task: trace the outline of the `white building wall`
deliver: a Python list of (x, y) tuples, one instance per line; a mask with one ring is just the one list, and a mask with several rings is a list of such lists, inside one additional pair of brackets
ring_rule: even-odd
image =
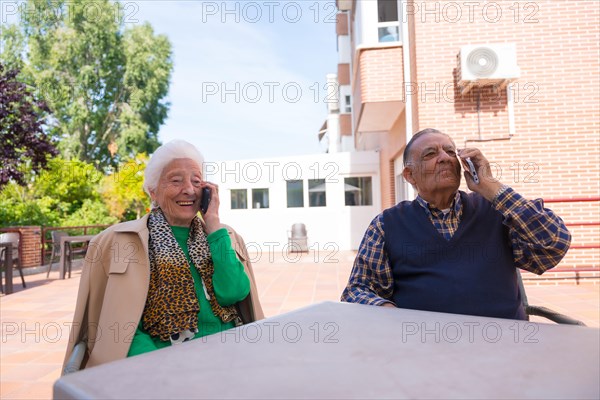
[(356, 33), (355, 44), (357, 47), (361, 45), (373, 45), (378, 43), (378, 6), (377, 1), (356, 1), (356, 7), (355, 22), (353, 28)]
[(349, 135), (346, 135), (341, 137), (341, 151), (348, 152), (350, 152), (355, 151), (355, 147), (354, 140), (353, 136)]
[(336, 153), (340, 151), (341, 147), (341, 141), (339, 129), (339, 113), (329, 113), (327, 119), (327, 125), (328, 145), (329, 143), (328, 150), (329, 153)]
[[(324, 256), (338, 250), (348, 250), (357, 249), (369, 223), (381, 210), (381, 193), (379, 173), (379, 155), (375, 152), (344, 152), (346, 153), (325, 154), (263, 159), (241, 160), (212, 163), (205, 163), (205, 174), (208, 181), (218, 183), (220, 195), (220, 216), (222, 222), (231, 226), (242, 235), (250, 250), (261, 251), (263, 255), (270, 251), (281, 253), (287, 249), (288, 233), (293, 223), (303, 223), (307, 226), (309, 248), (320, 252)], [(345, 206), (345, 177), (371, 177), (373, 205), (363, 206)], [(308, 179), (326, 179), (326, 207), (309, 207)], [(304, 207), (294, 208), (287, 208), (287, 191), (286, 180), (303, 179)], [(269, 208), (259, 209), (252, 209), (252, 188), (269, 188)], [(231, 189), (247, 189), (248, 209), (231, 209)]]
[(339, 35), (338, 38), (338, 63), (342, 64), (347, 63), (351, 63), (351, 44), (349, 35)]

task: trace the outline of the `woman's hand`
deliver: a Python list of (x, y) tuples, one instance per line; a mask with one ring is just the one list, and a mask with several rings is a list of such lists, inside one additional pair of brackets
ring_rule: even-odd
[(222, 228), (218, 212), (220, 203), (219, 198), (219, 190), (218, 185), (206, 181), (201, 184), (203, 190), (207, 186), (211, 191), (211, 196), (209, 204), (206, 212), (202, 215), (206, 226), (207, 234), (210, 234)]

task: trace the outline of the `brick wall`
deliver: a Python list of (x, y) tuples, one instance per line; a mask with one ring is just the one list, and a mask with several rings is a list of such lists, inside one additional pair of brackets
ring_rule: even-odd
[[(452, 1), (412, 1), (409, 29), (411, 34), (411, 77), (407, 82), (416, 93), (413, 100), (413, 132), (426, 127), (436, 127), (451, 135), (459, 147), (479, 147), (495, 167), (496, 177), (529, 198), (560, 199), (593, 199), (586, 202), (547, 202), (546, 206), (552, 209), (565, 220), (573, 235), (572, 249), (559, 266), (561, 270), (595, 268), (600, 267), (600, 204), (600, 73), (600, 1), (563, 1), (541, 0), (537, 1), (456, 2)], [(474, 88), (463, 97), (457, 86), (457, 56), (462, 46), (472, 44), (492, 44), (515, 43), (521, 75), (513, 84), (515, 134), (509, 138), (509, 119), (506, 91), (490, 87)], [(352, 78), (354, 101), (354, 119), (364, 111), (358, 106), (371, 102), (385, 102), (404, 97), (401, 74), (390, 70), (402, 71), (402, 48), (375, 48), (363, 49), (357, 57), (358, 67)], [(391, 163), (406, 143), (402, 114), (380, 144), (383, 206), (388, 207), (393, 190)]]
[[(534, 3), (519, 2), (523, 14), (524, 4), (535, 4), (537, 8), (528, 8), (530, 14), (537, 19), (537, 23), (514, 22), (512, 14), (507, 10), (514, 2), (500, 2), (506, 16), (496, 23), (479, 21), (475, 12), (475, 23), (433, 22), (433, 15), (426, 15), (426, 23), (416, 17), (417, 78), (419, 87), (430, 89), (454, 82), (453, 72), (456, 64), (456, 54), (464, 44), (516, 42), (518, 63), (521, 69), (521, 77), (515, 84), (515, 111), (516, 135), (510, 140), (477, 144), (490, 159), (497, 162), (503, 173), (502, 180), (513, 185), (526, 195), (550, 197), (581, 196), (598, 196), (600, 187), (598, 180), (600, 149), (600, 87), (598, 54), (599, 28), (599, 3), (594, 1), (573, 1), (567, 2), (539, 1)], [(419, 97), (419, 110), (420, 128), (431, 126), (440, 128), (453, 136), (458, 145), (464, 145), (465, 139), (478, 139), (478, 121), (475, 94), (455, 101), (455, 91), (450, 90), (447, 96), (441, 90), (436, 98), (434, 92), (422, 90)], [(505, 137), (508, 133), (506, 98), (505, 92), (495, 96), (490, 88), (481, 93), (481, 132), (484, 139)], [(441, 4), (441, 10), (447, 2), (430, 2)], [(574, 184), (578, 177), (580, 184)]]
[(338, 36), (343, 35), (347, 35), (349, 34), (348, 23), (348, 18), (347, 13), (338, 13), (336, 16), (336, 35)]
[(340, 114), (339, 119), (340, 130), (340, 134), (343, 136), (351, 136), (352, 134), (351, 118), (351, 114)]
[(338, 64), (338, 70), (337, 74), (338, 78), (338, 84), (341, 85), (349, 85), (350, 83), (350, 65), (346, 63), (342, 63), (344, 64)]
[(41, 254), (41, 226), (24, 226), (19, 228), (21, 235), (21, 245), (22, 267), (30, 267), (42, 265)]
[(32, 267), (41, 265), (41, 226), (21, 226), (17, 227), (9, 227), (1, 230), (4, 232), (19, 232), (19, 247), (12, 249), (13, 253), (18, 252), (21, 262), (22, 267)]
[(363, 103), (370, 102), (378, 102), (399, 100), (403, 99), (402, 71), (402, 52), (401, 47), (390, 47), (386, 48), (376, 48), (364, 50), (360, 54), (359, 62), (361, 79), (360, 80), (360, 86)]
[[(443, 1), (427, 2), (428, 13), (423, 13), (423, 3), (417, 2), (420, 11), (414, 14), (415, 29), (414, 44), (416, 51), (419, 123), (414, 130), (435, 127), (449, 133), (459, 147), (479, 147), (491, 162), (496, 163), (499, 179), (527, 197), (549, 199), (570, 197), (597, 198), (600, 194), (600, 84), (599, 41), (600, 3), (595, 1), (559, 1), (544, 0), (533, 2), (475, 2), (470, 16), (465, 3)], [(508, 117), (505, 92), (496, 93), (490, 88), (481, 89), (479, 118), (477, 111), (477, 89), (462, 98), (455, 87), (456, 57), (462, 45), (515, 42), (521, 77), (513, 85), (516, 134), (508, 140)], [(597, 202), (551, 203), (546, 206), (553, 209), (569, 224), (576, 222), (600, 222), (600, 206)], [(599, 266), (599, 249), (573, 248), (559, 267)], [(599, 226), (568, 225), (573, 234), (573, 247), (599, 245)], [(457, 22), (456, 6), (462, 7), (462, 18)], [(467, 141), (480, 138), (485, 139), (500, 139), (487, 142)], [(484, 5), (493, 3), (483, 12)]]

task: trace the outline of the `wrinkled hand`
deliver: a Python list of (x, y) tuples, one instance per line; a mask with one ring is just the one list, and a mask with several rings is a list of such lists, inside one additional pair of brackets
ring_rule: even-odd
[[(464, 173), (468, 188), (472, 191), (480, 194), (489, 201), (492, 201), (502, 185), (493, 175), (488, 161), (478, 148), (466, 148), (459, 151), (458, 157), (462, 164), (463, 165)], [(470, 157), (479, 176), (480, 183), (476, 184), (471, 175), (469, 169), (467, 162), (465, 160)]]
[(203, 214), (203, 218), (206, 225), (207, 234), (212, 233), (223, 227), (222, 226), (218, 212), (220, 203), (219, 198), (219, 190), (217, 185), (206, 181), (202, 183), (201, 188), (208, 187), (211, 189), (211, 199), (209, 205), (205, 214)]

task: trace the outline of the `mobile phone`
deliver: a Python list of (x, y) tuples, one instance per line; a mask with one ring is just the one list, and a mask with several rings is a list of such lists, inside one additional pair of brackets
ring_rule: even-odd
[(465, 160), (467, 163), (469, 167), (470, 173), (475, 183), (475, 184), (479, 184), (480, 182), (477, 172), (473, 163), (470, 158), (471, 157), (467, 157)]
[(209, 204), (211, 200), (211, 189), (208, 187), (203, 187), (202, 192), (200, 204), (200, 210), (203, 215), (205, 214), (208, 208)]

